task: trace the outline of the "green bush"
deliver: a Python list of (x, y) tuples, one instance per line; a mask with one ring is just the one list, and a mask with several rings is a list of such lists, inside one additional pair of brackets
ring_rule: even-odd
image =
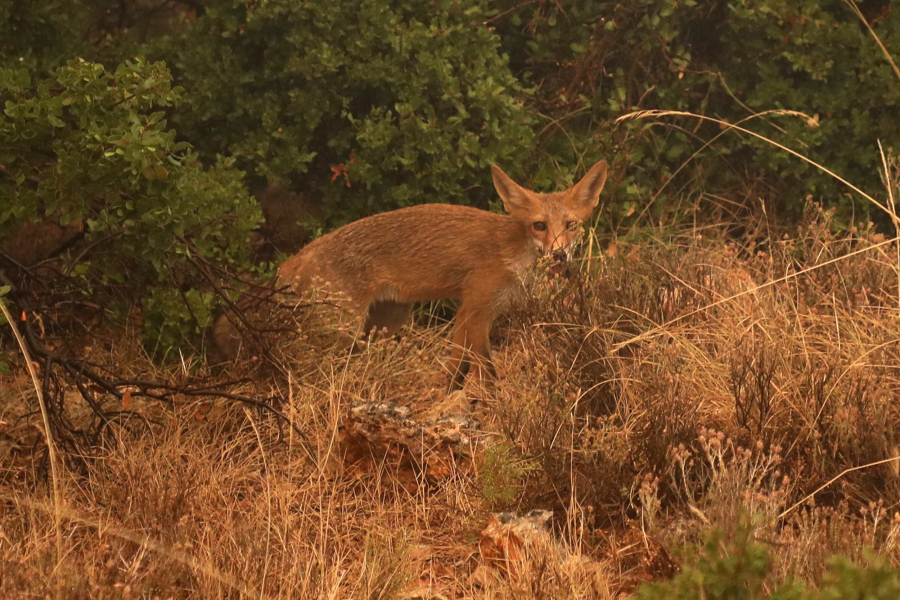
[[(721, 52), (716, 66), (721, 69), (731, 90), (751, 110), (758, 112), (781, 108), (802, 111), (818, 120), (812, 128), (804, 119), (780, 119), (776, 124), (766, 121), (753, 123), (749, 127), (819, 162), (873, 195), (884, 197), (878, 141), (886, 148), (900, 144), (900, 80), (865, 26), (844, 0), (751, 0), (730, 1), (730, 12), (721, 29)], [(746, 141), (753, 162), (761, 171), (789, 182), (789, 192), (782, 201), (782, 209), (799, 213), (807, 193), (832, 205), (845, 187), (815, 168), (750, 137)], [(896, 58), (900, 57), (900, 20), (890, 16), (887, 2), (860, 2), (859, 6), (879, 37)], [(872, 210), (855, 197), (856, 207), (846, 200), (840, 203), (847, 214), (852, 208), (866, 212)], [(732, 102), (734, 118), (749, 115)]]
[(489, 507), (493, 510), (502, 510), (509, 509), (513, 504), (522, 490), (522, 480), (537, 467), (531, 462), (518, 456), (514, 444), (506, 438), (501, 438), (491, 445), (487, 447), (477, 460), (477, 480), (480, 492)]
[(493, 197), (489, 165), (498, 163), (516, 172), (533, 144), (532, 119), (521, 104), (520, 88), (498, 51), (498, 37), (481, 24), (488, 6), (484, 0), (443, 0), (415, 3), (379, 0), (269, 0), (265, 2), (217, 2), (182, 33), (156, 42), (152, 54), (171, 65), (188, 101), (173, 118), (178, 130), (207, 158), (217, 154), (231, 155), (257, 182), (290, 180), (297, 190), (322, 203), (330, 226), (377, 212), (424, 202), (472, 203), (485, 205)]
[[(611, 187), (614, 218), (649, 210), (658, 216), (677, 219), (678, 201), (712, 191), (737, 189), (739, 194), (760, 177), (778, 191), (773, 206), (779, 214), (799, 214), (809, 193), (826, 205), (839, 205), (845, 215), (855, 210), (860, 218), (873, 208), (863, 200), (840, 195), (849, 190), (825, 173), (756, 138), (727, 132), (706, 149), (703, 145), (723, 132), (717, 124), (672, 116), (657, 123), (630, 121), (614, 124), (613, 120), (630, 111), (653, 109), (686, 111), (735, 123), (757, 113), (779, 108), (804, 112), (814, 119), (770, 116), (748, 120), (744, 126), (812, 158), (876, 196), (884, 198), (877, 142), (897, 147), (900, 115), (896, 108), (900, 94), (897, 75), (858, 16), (843, 0), (728, 0), (642, 0), (626, 3), (584, 0), (526, 3), (505, 0), (497, 27), (515, 75), (537, 90), (532, 99), (532, 112), (544, 116), (534, 170), (549, 180), (556, 163), (593, 162), (600, 154), (613, 159), (624, 174), (617, 187)], [(891, 18), (887, 1), (862, 2), (858, 6), (890, 52), (900, 56), (900, 20)], [(696, 150), (699, 154), (674, 180), (672, 176)]]
[[(634, 120), (615, 123), (616, 118), (635, 110), (659, 109), (704, 111), (707, 102), (703, 90), (708, 89), (716, 75), (695, 68), (691, 41), (688, 35), (709, 8), (709, 2), (666, 0), (640, 0), (629, 3), (574, 0), (520, 4), (506, 0), (497, 27), (515, 74), (534, 90), (528, 105), (540, 118), (539, 153), (534, 155), (528, 171), (535, 173), (535, 186), (546, 188), (561, 185), (559, 164), (568, 166), (604, 158), (613, 162), (611, 182), (604, 193), (605, 215), (615, 222), (648, 211), (656, 215), (678, 213), (680, 200), (702, 189), (708, 173), (719, 165), (704, 163), (704, 169), (693, 168), (699, 160), (673, 180), (676, 171), (700, 145), (700, 138), (706, 133)], [(700, 158), (716, 156), (709, 149)]]
[[(684, 110), (737, 123), (754, 113), (781, 108), (805, 112), (818, 120), (771, 116), (746, 122), (751, 129), (806, 154), (872, 193), (881, 195), (877, 142), (896, 146), (898, 88), (894, 71), (864, 25), (845, 1), (642, 0), (626, 3), (596, 0), (543, 0), (536, 2), (470, 0), (417, 3), (342, 0), (338, 3), (231, 0), (209, 2), (204, 15), (179, 20), (175, 7), (164, 20), (168, 25), (137, 32), (124, 28), (92, 32), (90, 11), (53, 0), (0, 0), (0, 19), (13, 34), (0, 41), (0, 56), (32, 69), (76, 54), (97, 57), (118, 53), (117, 62), (140, 52), (168, 62), (187, 99), (170, 116), (181, 136), (193, 144), (206, 164), (225, 154), (250, 174), (252, 187), (286, 179), (321, 207), (326, 228), (374, 212), (420, 202), (443, 201), (485, 205), (493, 199), (487, 166), (497, 162), (540, 190), (566, 184), (574, 164), (612, 158), (618, 168), (608, 192), (614, 221), (645, 212), (677, 220), (684, 200), (761, 177), (779, 189), (775, 209), (795, 213), (810, 193), (822, 202), (865, 213), (872, 207), (840, 196), (846, 189), (819, 170), (757, 139), (728, 132), (675, 175), (686, 159), (723, 131), (715, 124), (675, 118), (659, 123), (614, 120), (628, 111), (646, 109)], [(869, 0), (858, 5), (889, 51), (898, 51), (900, 21), (891, 18), (886, 0)], [(144, 5), (133, 1), (129, 15)], [(170, 36), (151, 39), (168, 28)]]
[(88, 19), (89, 10), (86, 3), (63, 0), (0, 0), (0, 47), (0, 66), (23, 68), (42, 76), (50, 73), (70, 59), (91, 52), (91, 46), (86, 41), (83, 29)]
[(900, 598), (900, 582), (897, 571), (884, 559), (868, 553), (866, 565), (856, 565), (840, 557), (833, 558), (821, 583), (814, 589), (807, 589), (803, 583), (791, 580), (781, 583), (770, 581), (771, 562), (766, 546), (754, 540), (752, 527), (743, 522), (730, 537), (721, 531), (711, 532), (701, 554), (695, 563), (686, 565), (681, 572), (668, 582), (644, 584), (639, 588), (635, 596), (637, 600), (886, 600)]
[(198, 261), (207, 260), (221, 264), (246, 265), (247, 238), (259, 222), (259, 211), (242, 184), (242, 174), (221, 159), (209, 170), (202, 167), (189, 144), (177, 141), (175, 133), (167, 125), (164, 112), (177, 104), (181, 93), (163, 64), (130, 60), (111, 73), (101, 65), (75, 60), (58, 70), (53, 78), (33, 81), (26, 70), (0, 69), (0, 166), (0, 237), (12, 233), (24, 224), (52, 219), (64, 224), (79, 223), (85, 232), (85, 244), (58, 261), (56, 292), (69, 286), (116, 313), (128, 310), (135, 302), (144, 301), (147, 342), (168, 347), (200, 332), (208, 323), (215, 296), (209, 292), (211, 283), (198, 272)]

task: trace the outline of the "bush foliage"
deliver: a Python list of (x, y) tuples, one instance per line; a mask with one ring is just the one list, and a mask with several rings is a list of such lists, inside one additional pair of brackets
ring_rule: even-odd
[[(855, 211), (858, 218), (873, 208), (859, 198), (837, 195), (848, 190), (828, 175), (752, 136), (723, 132), (718, 124), (671, 116), (661, 123), (613, 121), (629, 111), (655, 109), (688, 112), (741, 125), (811, 158), (874, 195), (883, 197), (878, 140), (887, 148), (898, 144), (898, 75), (867, 28), (867, 23), (891, 53), (900, 50), (900, 20), (891, 17), (889, 1), (859, 2), (859, 17), (848, 2), (808, 0), (783, 1), (643, 0), (627, 3), (566, 0), (531, 3), (514, 11), (498, 26), (515, 73), (536, 90), (529, 99), (550, 124), (540, 132), (539, 147), (561, 162), (573, 165), (580, 156), (598, 152), (617, 158), (625, 172), (616, 192), (613, 216), (632, 213), (636, 201), (639, 214), (652, 201), (657, 216), (677, 210), (674, 199), (724, 189), (759, 177), (778, 190), (772, 207), (781, 214), (799, 214), (808, 194), (827, 205), (840, 205), (845, 215)], [(778, 109), (801, 111), (810, 119), (757, 114)], [(697, 156), (683, 168), (695, 151)]]
[(0, 233), (9, 235), (25, 224), (50, 220), (82, 230), (86, 245), (64, 256), (53, 269), (54, 287), (57, 291), (71, 286), (115, 312), (127, 311), (132, 303), (143, 302), (149, 341), (162, 341), (165, 347), (208, 326), (214, 302), (208, 282), (204, 283), (195, 266), (197, 260), (210, 260), (222, 264), (245, 264), (247, 238), (258, 223), (260, 213), (242, 183), (242, 175), (224, 159), (205, 169), (188, 143), (176, 141), (176, 133), (168, 128), (164, 111), (178, 103), (180, 93), (164, 64), (130, 60), (111, 73), (101, 65), (76, 59), (47, 79), (33, 79), (26, 70), (0, 70), (0, 101), (5, 106), (0, 118), (0, 162), (3, 166), (0, 190)]
[(269, 181), (292, 180), (296, 188), (321, 202), (332, 225), (384, 210), (425, 202), (479, 203), (486, 206), (491, 193), (489, 165), (498, 163), (518, 171), (532, 143), (532, 117), (523, 109), (521, 87), (498, 52), (499, 38), (480, 24), (489, 8), (484, 0), (444, 1), (421, 3), (374, 0), (309, 1), (273, 0), (257, 3), (221, 2), (179, 34), (157, 44), (155, 54), (174, 67), (190, 105), (174, 117), (178, 130), (207, 155), (228, 154), (251, 174)]
[(73, 58), (91, 53), (92, 47), (81, 34), (89, 19), (89, 11), (84, 4), (65, 0), (0, 0), (0, 28), (4, 33), (0, 38), (0, 60), (3, 67), (25, 68), (34, 73), (45, 75)]
[[(3, 174), (4, 193), (17, 197), (16, 215), (5, 212), (4, 230), (59, 209), (67, 221), (91, 217), (100, 231), (114, 220), (155, 224), (149, 247), (139, 228), (123, 227), (115, 247), (155, 272), (160, 284), (143, 296), (145, 308), (179, 305), (171, 323), (204, 322), (214, 299), (163, 264), (156, 251), (180, 214), (197, 224), (225, 210), (236, 229), (193, 228), (193, 242), (229, 261), (241, 261), (236, 244), (254, 219), (242, 186), (255, 190), (283, 182), (318, 207), (308, 222), (318, 233), (369, 214), (421, 202), (467, 203), (486, 207), (494, 201), (488, 167), (495, 163), (536, 189), (554, 189), (600, 157), (614, 164), (604, 217), (616, 224), (647, 217), (672, 224), (708, 197), (747, 203), (747, 182), (765, 181), (775, 214), (797, 214), (809, 195), (841, 208), (839, 225), (872, 211), (828, 175), (754, 137), (723, 130), (721, 124), (684, 117), (615, 121), (632, 110), (680, 110), (744, 126), (815, 160), (879, 197), (881, 160), (876, 146), (893, 147), (899, 130), (897, 74), (873, 34), (891, 51), (897, 49), (899, 23), (886, 0), (849, 1), (640, 0), (628, 3), (587, 0), (535, 1), (442, 0), (434, 2), (244, 0), (99, 2), (94, 8), (51, 0), (0, 0), (0, 21), (9, 33), (0, 40), (0, 60), (7, 71), (5, 95), (15, 106), (4, 117), (6, 135), (16, 137), (16, 161), (38, 161), (18, 155), (25, 135), (35, 135), (27, 152), (49, 153), (56, 167), (20, 184), (21, 166), (8, 161)], [(119, 214), (89, 201), (105, 183), (98, 169), (121, 167), (128, 176), (114, 183), (147, 196)], [(136, 94), (134, 100), (99, 89), (118, 72), (127, 73)], [(157, 224), (150, 197), (172, 209), (172, 222)], [(143, 78), (169, 81), (168, 68), (181, 88), (159, 93), (158, 81), (141, 89)], [(24, 121), (22, 102), (47, 103), (32, 123)], [(127, 144), (108, 157), (106, 144), (120, 132)], [(52, 107), (77, 94), (91, 99), (82, 104)], [(809, 118), (772, 115), (774, 108), (801, 111)], [(128, 127), (146, 129), (140, 142), (123, 134)], [(167, 179), (147, 178), (156, 165), (170, 173)], [(65, 193), (45, 198), (48, 189), (65, 181)], [(104, 74), (80, 75), (71, 71), (97, 69), (106, 64)], [(105, 201), (116, 203), (124, 194), (114, 188)], [(76, 55), (89, 62), (62, 67)], [(243, 180), (227, 161), (248, 174)], [(190, 191), (188, 179), (204, 192)]]
[[(748, 109), (746, 114), (773, 109), (801, 110), (814, 119), (810, 124), (801, 119), (785, 119), (773, 124), (762, 120), (751, 128), (812, 158), (875, 196), (883, 193), (878, 141), (886, 148), (898, 145), (899, 72), (895, 72), (870, 32), (844, 0), (789, 2), (774, 0), (731, 2), (728, 18), (723, 21), (722, 58), (729, 88)], [(773, 152), (756, 138), (744, 141), (758, 170), (790, 182), (792, 193), (784, 199), (782, 209), (801, 210), (804, 193), (835, 202), (836, 192), (848, 191), (824, 173), (781, 152)], [(860, 2), (861, 15), (895, 56), (900, 49), (900, 20), (891, 17), (889, 2)], [(846, 210), (853, 208), (850, 199), (836, 201)], [(864, 211), (870, 207), (856, 206)]]
[(752, 527), (742, 523), (730, 537), (720, 530), (710, 531), (702, 551), (693, 564), (689, 564), (670, 582), (643, 585), (635, 596), (636, 600), (848, 600), (886, 600), (900, 596), (900, 579), (896, 570), (885, 560), (871, 553), (867, 555), (867, 564), (857, 564), (842, 558), (833, 558), (818, 590), (809, 590), (799, 581), (791, 580), (776, 586), (768, 579), (771, 574), (771, 564), (766, 546), (753, 538)]

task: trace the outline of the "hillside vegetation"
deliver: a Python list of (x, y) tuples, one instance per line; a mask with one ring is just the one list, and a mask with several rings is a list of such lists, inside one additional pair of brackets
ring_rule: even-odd
[[(239, 0), (78, 2), (0, 0), (0, 126), (0, 593), (23, 598), (566, 598), (779, 599), (896, 598), (900, 589), (900, 408), (900, 259), (895, 201), (900, 191), (897, 148), (900, 22), (889, 1), (640, 0), (635, 2), (439, 0), (435, 2)], [(612, 172), (576, 260), (563, 275), (537, 264), (520, 303), (496, 322), (492, 339), (498, 377), (493, 387), (446, 394), (451, 303), (423, 305), (400, 337), (345, 346), (346, 318), (320, 297), (276, 293), (265, 284), (275, 265), (307, 240), (362, 216), (423, 202), (450, 202), (500, 210), (489, 176), (495, 163), (532, 190), (562, 189), (603, 157)], [(248, 352), (221, 364), (208, 340), (212, 320), (257, 298), (244, 323)]]

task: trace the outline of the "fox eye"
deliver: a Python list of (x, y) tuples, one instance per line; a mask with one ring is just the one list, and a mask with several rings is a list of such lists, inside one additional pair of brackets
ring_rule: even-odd
[(575, 231), (578, 227), (578, 222), (576, 221), (568, 221), (566, 224), (566, 229), (570, 231)]
[(537, 231), (541, 232), (546, 230), (547, 228), (547, 224), (542, 221), (538, 221), (533, 223), (533, 227), (535, 231)]

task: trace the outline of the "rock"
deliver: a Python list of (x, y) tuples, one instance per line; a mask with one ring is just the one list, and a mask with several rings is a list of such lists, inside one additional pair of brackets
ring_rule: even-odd
[(479, 423), (473, 418), (463, 415), (445, 415), (433, 421), (419, 422), (414, 418), (410, 409), (393, 403), (355, 403), (340, 428), (340, 438), (344, 467), (348, 473), (364, 474), (384, 465), (392, 465), (400, 482), (405, 486), (417, 486), (423, 483), (433, 484), (450, 476), (460, 467), (470, 465), (474, 446), (473, 435), (478, 433)]
[(520, 518), (512, 513), (498, 513), (492, 514), (485, 529), (480, 533), (479, 547), (484, 564), (482, 570), (476, 569), (472, 576), (472, 583), (489, 590), (502, 577), (513, 590), (543, 589), (548, 597), (576, 597), (611, 598), (606, 572), (603, 565), (572, 550), (553, 538), (547, 526), (553, 512), (545, 510), (535, 510)]
[(526, 546), (548, 545), (553, 543), (546, 528), (546, 524), (552, 516), (552, 512), (545, 510), (535, 510), (522, 517), (516, 517), (514, 513), (493, 513), (489, 519), (487, 526), (480, 534), (479, 548), (486, 564), (505, 573), (518, 567), (525, 557)]

